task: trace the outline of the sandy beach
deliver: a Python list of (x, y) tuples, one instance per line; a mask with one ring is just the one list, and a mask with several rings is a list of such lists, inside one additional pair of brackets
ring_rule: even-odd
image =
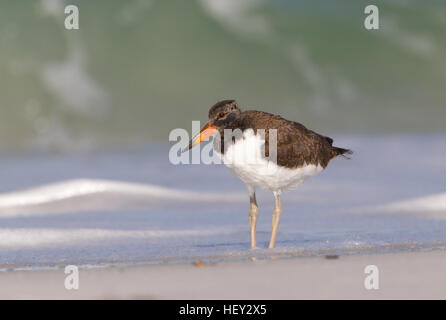
[[(236, 262), (225, 262), (217, 264), (192, 264), (92, 269), (79, 269), (79, 290), (65, 290), (64, 285), (65, 275), (64, 270), (5, 272), (0, 274), (0, 299), (7, 299), (446, 299), (446, 252), (441, 251), (388, 254), (305, 258)], [(363, 282), (367, 276), (364, 272), (366, 265), (376, 265), (379, 270), (379, 290), (366, 290)]]

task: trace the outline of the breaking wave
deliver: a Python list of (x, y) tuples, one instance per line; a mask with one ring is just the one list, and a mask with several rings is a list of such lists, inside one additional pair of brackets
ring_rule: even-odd
[(106, 210), (137, 207), (176, 202), (205, 202), (222, 203), (230, 201), (238, 201), (247, 200), (239, 194), (226, 193), (211, 193), (193, 192), (167, 188), (155, 185), (102, 180), (80, 179), (45, 185), (21, 191), (0, 194), (0, 218), (47, 213), (60, 213), (76, 211)]

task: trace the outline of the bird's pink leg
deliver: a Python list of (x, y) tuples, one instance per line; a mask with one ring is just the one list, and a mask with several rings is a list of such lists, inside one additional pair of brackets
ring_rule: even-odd
[(250, 189), (250, 206), (249, 219), (250, 227), (251, 245), (251, 249), (254, 249), (256, 246), (256, 225), (258, 214), (258, 208), (256, 200), (255, 191)]
[(268, 248), (274, 248), (276, 240), (277, 233), (283, 209), (281, 204), (280, 197), (279, 193), (275, 192), (274, 191), (275, 201), (275, 207), (272, 216), (272, 232), (270, 242)]

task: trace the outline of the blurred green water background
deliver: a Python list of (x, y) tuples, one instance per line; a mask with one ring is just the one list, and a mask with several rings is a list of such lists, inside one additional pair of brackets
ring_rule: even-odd
[[(339, 132), (392, 133), (446, 131), (446, 2), (442, 0), (412, 1), (408, 0), (374, 1), (380, 10), (380, 30), (369, 31), (364, 28), (364, 8), (370, 1), (290, 0), (69, 0), (0, 1), (0, 147), (2, 151), (35, 149), (49, 151), (95, 150), (104, 148), (139, 147), (152, 143), (168, 143), (168, 133), (175, 127), (191, 130), (191, 120), (206, 120), (208, 108), (219, 99), (236, 98), (242, 109), (251, 106), (299, 121), (322, 133)], [(69, 31), (64, 28), (64, 6), (75, 3), (80, 9), (80, 30)]]

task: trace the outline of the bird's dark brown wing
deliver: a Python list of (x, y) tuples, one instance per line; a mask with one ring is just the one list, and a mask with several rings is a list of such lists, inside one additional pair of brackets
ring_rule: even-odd
[(242, 123), (243, 129), (251, 128), (255, 130), (260, 129), (264, 129), (266, 138), (266, 156), (269, 156), (269, 129), (277, 129), (277, 164), (291, 168), (301, 167), (308, 164), (320, 165), (325, 168), (330, 160), (338, 154), (332, 146), (333, 141), (331, 138), (320, 135), (299, 123), (287, 120), (279, 116), (264, 112), (256, 111), (246, 111), (242, 113)]

